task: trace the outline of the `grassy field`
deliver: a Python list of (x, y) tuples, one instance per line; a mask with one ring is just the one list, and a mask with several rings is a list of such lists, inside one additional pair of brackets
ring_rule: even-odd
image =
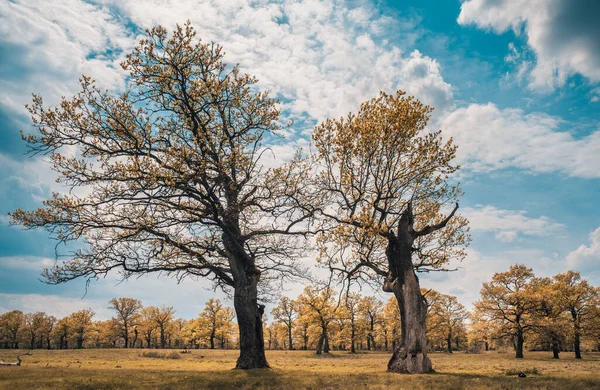
[[(0, 367), (0, 389), (62, 388), (69, 389), (155, 388), (186, 389), (206, 388), (211, 389), (240, 388), (305, 389), (402, 388), (411, 389), (519, 389), (523, 388), (546, 389), (600, 389), (600, 353), (585, 354), (583, 361), (575, 361), (570, 353), (562, 353), (560, 361), (553, 360), (549, 352), (527, 352), (524, 360), (515, 360), (512, 354), (492, 352), (476, 354), (455, 353), (451, 355), (438, 353), (430, 354), (436, 373), (424, 375), (403, 375), (387, 373), (386, 368), (389, 353), (361, 353), (353, 355), (343, 352), (335, 352), (329, 355), (317, 356), (312, 351), (267, 351), (267, 356), (272, 368), (265, 370), (233, 370), (238, 351), (206, 350), (195, 350), (190, 354), (180, 354), (180, 359), (143, 357), (147, 350), (99, 350), (33, 351), (31, 356), (24, 356), (22, 367)], [(0, 350), (0, 360), (13, 361), (17, 351)], [(522, 371), (528, 374), (526, 378), (518, 378), (517, 373)]]

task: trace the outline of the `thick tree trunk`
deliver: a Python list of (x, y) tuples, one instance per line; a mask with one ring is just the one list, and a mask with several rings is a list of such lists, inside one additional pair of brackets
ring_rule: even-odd
[(448, 353), (452, 354), (453, 353), (452, 348), (452, 340), (451, 333), (448, 333), (447, 338), (447, 349)]
[[(393, 354), (388, 364), (388, 371), (400, 373), (427, 373), (432, 371), (432, 365), (430, 360), (427, 356), (425, 326), (426, 302), (421, 293), (418, 279), (414, 271), (411, 256), (412, 240), (407, 229), (402, 236), (389, 240), (386, 252), (392, 276), (384, 286), (384, 290), (393, 292), (399, 304), (401, 319), (401, 340), (400, 344)], [(400, 227), (399, 234), (403, 231)]]
[(486, 340), (485, 345), (485, 351), (489, 351), (489, 344)]
[(323, 352), (326, 353), (330, 353), (330, 349), (329, 342), (326, 330), (324, 336), (324, 341)]
[(248, 276), (241, 281), (237, 281), (234, 294), (234, 305), (238, 322), (240, 337), (240, 355), (237, 361), (236, 368), (242, 369), (263, 368), (269, 367), (265, 354), (263, 328), (263, 323), (262, 319), (264, 312), (264, 305), (259, 305), (257, 299), (257, 287), (259, 274)]
[(293, 344), (292, 333), (292, 328), (291, 323), (288, 327), (288, 346), (289, 350), (294, 350)]
[(559, 344), (557, 340), (554, 340), (552, 343), (553, 358), (555, 359), (559, 359)]
[(211, 330), (210, 339), (210, 349), (215, 349), (215, 345), (214, 341), (215, 335), (214, 329), (212, 332)]
[(166, 345), (165, 330), (164, 326), (161, 325), (160, 331), (161, 345), (161, 349), (164, 349)]
[(517, 338), (515, 347), (516, 353), (516, 358), (524, 358), (523, 349), (524, 341), (523, 334), (522, 330), (519, 329), (517, 332)]
[(325, 340), (323, 335), (322, 333), (317, 344), (316, 350), (316, 354), (319, 355), (323, 354), (322, 353), (324, 341)]
[(124, 338), (124, 342), (125, 342), (124, 346), (125, 348), (129, 348), (129, 330), (127, 325), (125, 325)]
[(580, 345), (580, 336), (579, 329), (577, 329), (575, 330), (574, 339), (574, 346), (575, 358), (578, 359), (582, 359)]

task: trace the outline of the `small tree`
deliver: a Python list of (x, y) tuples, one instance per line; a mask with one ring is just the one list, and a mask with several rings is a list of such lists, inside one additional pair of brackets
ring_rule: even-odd
[(114, 309), (117, 313), (117, 320), (121, 329), (121, 336), (124, 340), (124, 348), (130, 348), (129, 339), (131, 330), (137, 323), (139, 313), (142, 308), (142, 303), (138, 299), (122, 297), (120, 298), (115, 298), (111, 299), (109, 308)]
[(334, 290), (329, 287), (316, 288), (317, 287), (306, 286), (303, 293), (299, 296), (297, 300), (299, 304), (301, 314), (312, 327), (319, 329), (316, 350), (317, 355), (330, 352), (329, 337), (330, 326), (336, 317), (337, 313), (337, 308), (334, 303)]
[[(86, 187), (89, 195), (56, 194), (37, 211), (29, 212), (18, 210), (12, 213), (13, 222), (31, 228), (44, 227), (58, 240), (66, 242), (82, 239), (88, 245), (74, 253), (71, 259), (44, 273), (47, 283), (63, 283), (79, 277), (95, 278), (119, 269), (123, 278), (154, 272), (183, 277), (207, 278), (224, 289), (232, 288), (240, 335), (240, 355), (236, 367), (245, 369), (267, 367), (262, 328), (263, 305), (259, 303), (258, 284), (306, 276), (296, 261), (301, 248), (293, 237), (305, 235), (312, 213), (310, 187), (305, 185), (309, 172), (305, 161), (297, 155), (290, 163), (276, 169), (265, 170), (262, 157), (267, 149), (262, 143), (280, 136), (279, 108), (276, 101), (256, 88), (256, 79), (225, 63), (223, 49), (215, 43), (202, 43), (196, 38), (194, 29), (188, 24), (177, 27), (171, 37), (163, 27), (152, 28), (121, 66), (128, 72), (128, 91), (117, 97), (98, 89), (90, 78), (83, 76), (80, 92), (73, 99), (64, 99), (57, 109), (47, 109), (38, 95), (29, 109), (39, 133), (25, 137), (33, 153), (47, 153), (62, 182), (73, 188)], [(76, 155), (65, 154), (65, 148), (77, 151)]]
[(367, 343), (367, 350), (376, 349), (376, 328), (380, 323), (380, 312), (383, 307), (383, 303), (372, 296), (368, 296), (361, 299), (358, 308), (361, 318), (365, 324)]
[[(320, 260), (341, 280), (348, 282), (374, 282), (382, 284), (384, 291), (394, 293), (399, 305), (401, 317), (401, 342), (388, 363), (388, 370), (395, 372), (422, 373), (432, 371), (431, 360), (427, 357), (425, 327), (426, 306), (415, 271), (444, 270), (451, 258), (465, 255), (460, 247), (468, 242), (465, 219), (455, 215), (458, 207), (457, 199), (461, 192), (458, 186), (449, 183), (449, 176), (459, 168), (452, 164), (456, 149), (451, 141), (442, 142), (440, 132), (426, 133), (425, 129), (431, 110), (412, 97), (405, 97), (403, 92), (399, 91), (394, 95), (381, 93), (379, 97), (363, 103), (357, 113), (338, 120), (327, 120), (316, 127), (313, 136), (320, 172), (317, 186), (322, 191), (328, 204), (321, 213), (331, 222), (331, 228), (319, 238)], [(453, 204), (455, 208), (447, 211), (446, 207)]]
[(596, 308), (600, 301), (600, 289), (590, 285), (587, 280), (582, 279), (579, 273), (571, 270), (565, 273), (556, 275), (553, 278), (555, 282), (553, 287), (555, 291), (556, 304), (569, 314), (571, 321), (573, 336), (573, 344), (576, 359), (581, 359), (581, 337), (586, 331), (588, 327), (591, 328), (591, 321), (596, 315)]
[(68, 327), (74, 336), (76, 340), (76, 347), (79, 349), (83, 348), (83, 344), (86, 338), (87, 334), (91, 329), (93, 325), (93, 316), (96, 314), (90, 309), (85, 309), (73, 313), (68, 316)]
[(439, 294), (439, 296), (431, 306), (427, 315), (432, 317), (432, 322), (439, 324), (439, 329), (445, 337), (447, 352), (452, 354), (452, 344), (460, 329), (463, 327), (464, 323), (468, 316), (463, 304), (459, 303), (456, 297), (444, 294)]
[(533, 269), (517, 264), (510, 267), (509, 271), (494, 274), (491, 281), (484, 283), (480, 293), (482, 298), (474, 304), (477, 317), (481, 320), (487, 321), (490, 326), (495, 325), (495, 338), (507, 337), (514, 338), (515, 344), (516, 358), (524, 358), (523, 350), (525, 335), (536, 328), (535, 317), (539, 311), (542, 303), (540, 289), (535, 285)]
[(294, 350), (293, 341), (293, 332), (294, 324), (297, 314), (296, 303), (292, 300), (284, 296), (280, 298), (279, 303), (275, 306), (271, 312), (274, 317), (274, 320), (284, 324), (287, 330), (288, 344), (288, 350)]
[(148, 312), (147, 314), (150, 321), (154, 322), (160, 333), (160, 347), (164, 349), (166, 345), (165, 333), (168, 327), (174, 319), (174, 315), (175, 311), (172, 306), (162, 305), (159, 307), (152, 306), (148, 308)]

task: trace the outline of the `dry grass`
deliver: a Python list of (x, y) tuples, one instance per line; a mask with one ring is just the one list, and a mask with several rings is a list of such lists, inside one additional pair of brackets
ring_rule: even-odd
[[(568, 353), (563, 353), (558, 361), (551, 359), (551, 352), (528, 352), (523, 360), (514, 359), (512, 355), (493, 352), (471, 355), (460, 353), (449, 355), (440, 353), (430, 354), (437, 373), (425, 375), (399, 375), (385, 372), (389, 353), (369, 353), (352, 355), (345, 352), (335, 352), (328, 356), (317, 356), (311, 351), (268, 351), (267, 356), (273, 368), (266, 370), (233, 371), (238, 351), (196, 350), (189, 354), (182, 354), (180, 359), (149, 359), (142, 356), (144, 350), (103, 350), (33, 351), (31, 356), (24, 356), (22, 367), (0, 367), (0, 388), (13, 390), (38, 388), (105, 389), (123, 388), (212, 389), (238, 388), (251, 389), (267, 388), (276, 389), (342, 389), (365, 388), (386, 389), (390, 388), (409, 389), (566, 389), (570, 390), (600, 388), (600, 353), (584, 354), (584, 360), (578, 362)], [(0, 360), (11, 361), (16, 355), (16, 351), (0, 350)], [(527, 378), (517, 378), (519, 372), (527, 372)]]

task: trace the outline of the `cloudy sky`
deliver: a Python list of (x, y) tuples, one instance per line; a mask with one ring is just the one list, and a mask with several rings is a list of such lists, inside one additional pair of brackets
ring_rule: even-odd
[[(307, 145), (314, 125), (325, 118), (342, 116), (379, 92), (403, 89), (436, 108), (430, 126), (455, 139), (462, 168), (460, 178), (465, 191), (460, 210), (471, 222), (473, 241), (458, 272), (422, 275), (422, 285), (455, 295), (468, 307), (477, 297), (482, 282), (518, 261), (532, 267), (538, 276), (549, 276), (574, 268), (595, 284), (600, 285), (600, 25), (600, 3), (596, 0), (405, 0), (401, 1), (257, 0), (146, 0), (0, 0), (0, 313), (7, 310), (42, 311), (61, 316), (81, 308), (92, 307), (101, 319), (111, 316), (106, 302), (114, 296), (133, 296), (148, 304), (175, 305), (179, 317), (194, 318), (212, 293), (202, 281), (186, 281), (179, 285), (171, 279), (148, 277), (120, 283), (112, 276), (91, 284), (84, 298), (85, 281), (50, 287), (37, 280), (41, 269), (53, 263), (56, 248), (46, 233), (9, 226), (8, 212), (18, 208), (32, 209), (60, 188), (43, 158), (28, 158), (18, 131), (32, 129), (24, 105), (30, 101), (32, 93), (41, 93), (49, 106), (76, 92), (80, 74), (92, 76), (101, 86), (119, 92), (123, 87), (124, 75), (118, 64), (148, 28), (159, 23), (167, 27), (190, 20), (203, 40), (220, 42), (227, 52), (226, 59), (260, 78), (259, 85), (282, 100), (285, 117), (295, 120), (294, 130), (277, 150), (283, 159), (299, 145)], [(302, 286), (293, 286), (287, 295), (294, 296)]]

